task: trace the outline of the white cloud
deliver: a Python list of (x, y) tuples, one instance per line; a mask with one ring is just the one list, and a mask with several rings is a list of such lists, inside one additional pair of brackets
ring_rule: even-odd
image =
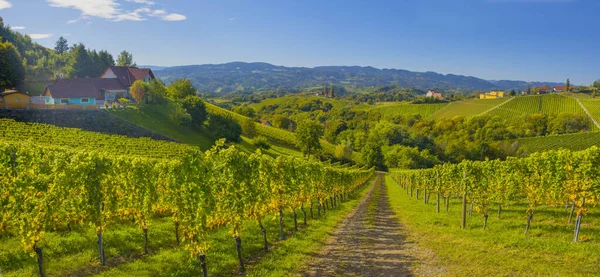
[(0, 0), (0, 10), (10, 8), (12, 7), (12, 4), (6, 0)]
[(53, 36), (53, 34), (27, 34), (33, 39), (44, 39), (49, 38)]
[(153, 5), (155, 4), (155, 2), (148, 0), (126, 0), (127, 2), (131, 2), (140, 4)]
[(68, 8), (78, 10), (82, 13), (79, 18), (67, 21), (69, 24), (74, 23), (82, 19), (86, 19), (90, 17), (96, 17), (116, 21), (141, 21), (145, 20), (147, 16), (154, 17), (159, 17), (167, 21), (176, 21), (185, 20), (187, 16), (175, 13), (168, 14), (165, 10), (159, 9), (151, 9), (149, 6), (155, 5), (155, 2), (150, 0), (125, 0), (128, 2), (132, 2), (138, 4), (148, 5), (147, 6), (138, 8), (132, 11), (125, 11), (121, 9), (121, 5), (117, 1), (119, 0), (46, 0), (51, 7)]
[(166, 15), (162, 17), (163, 20), (168, 21), (179, 21), (186, 20), (187, 18), (187, 17), (181, 14), (173, 13)]
[(23, 26), (22, 26), (11, 26), (10, 29), (13, 30), (23, 30), (27, 28)]
[(232, 17), (227, 19), (230, 21), (234, 21), (237, 19), (234, 17)]

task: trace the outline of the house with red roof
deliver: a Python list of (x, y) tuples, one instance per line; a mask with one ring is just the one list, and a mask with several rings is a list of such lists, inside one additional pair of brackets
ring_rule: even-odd
[(435, 98), (439, 100), (445, 100), (443, 94), (434, 90), (429, 90), (426, 94), (425, 96)]
[(109, 66), (99, 78), (83, 78), (61, 79), (57, 80), (52, 84), (46, 86), (43, 96), (46, 104), (65, 104), (92, 105), (102, 106), (105, 102), (113, 102), (120, 98), (126, 98), (131, 99), (129, 89), (134, 82), (140, 80), (147, 82), (155, 79), (153, 72), (149, 69), (145, 68)]
[(553, 89), (554, 92), (562, 92), (566, 91), (566, 86), (554, 86)]
[(543, 86), (538, 87), (538, 94), (546, 94), (550, 92), (551, 91), (549, 86), (547, 85)]

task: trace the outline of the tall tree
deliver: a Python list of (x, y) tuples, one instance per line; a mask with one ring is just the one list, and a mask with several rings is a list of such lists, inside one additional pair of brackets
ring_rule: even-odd
[(133, 67), (137, 66), (135, 62), (134, 63), (132, 54), (126, 51), (122, 51), (119, 55), (117, 59), (117, 65), (120, 66)]
[(130, 88), (130, 92), (132, 96), (136, 101), (136, 105), (138, 106), (141, 104), (146, 102), (147, 92), (149, 89), (149, 85), (141, 80), (138, 80), (134, 82)]
[(57, 53), (60, 54), (67, 52), (69, 49), (68, 42), (65, 38), (61, 36), (56, 42), (55, 47), (56, 48), (54, 48)]
[(594, 88), (599, 89), (600, 89), (600, 80), (596, 80), (598, 81), (594, 81), (593, 86)]
[(334, 89), (334, 85), (332, 83), (330, 86), (330, 97), (333, 98), (335, 97)]
[(312, 150), (316, 150), (321, 149), (321, 145), (319, 139), (323, 132), (323, 129), (321, 125), (313, 121), (309, 120), (305, 120), (299, 124), (295, 132), (298, 140), (297, 145), (303, 152), (307, 153), (309, 158)]
[(3, 43), (0, 40), (0, 93), (5, 88), (10, 88), (15, 87), (23, 83), (25, 76), (25, 72), (21, 58), (17, 49), (14, 45), (7, 41)]
[(570, 82), (569, 77), (566, 81), (565, 90), (567, 92), (571, 91), (570, 90)]

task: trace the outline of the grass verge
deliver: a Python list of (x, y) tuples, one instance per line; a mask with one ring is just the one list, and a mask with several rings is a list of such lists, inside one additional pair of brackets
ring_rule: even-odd
[(569, 210), (559, 207), (542, 207), (536, 211), (536, 216), (528, 235), (524, 235), (525, 221), (525, 204), (516, 204), (503, 208), (500, 220), (495, 213), (490, 214), (487, 229), (483, 230), (483, 216), (474, 211), (472, 216), (468, 216), (468, 224), (466, 230), (460, 230), (460, 199), (451, 199), (449, 212), (436, 213), (435, 194), (426, 206), (421, 200), (411, 199), (403, 189), (392, 180), (390, 176), (386, 176), (386, 186), (388, 190), (391, 207), (408, 230), (409, 239), (417, 241), (420, 246), (434, 252), (438, 259), (436, 266), (445, 268), (448, 275), (455, 276), (597, 276), (600, 262), (600, 242), (600, 214), (596, 211), (592, 211), (585, 216), (582, 225), (582, 232), (585, 238), (581, 243), (572, 243), (573, 225), (567, 223)]

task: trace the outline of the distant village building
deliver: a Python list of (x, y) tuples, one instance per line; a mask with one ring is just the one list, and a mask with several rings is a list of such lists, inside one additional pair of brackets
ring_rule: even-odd
[(262, 125), (263, 125), (267, 126), (272, 127), (272, 124), (267, 120), (260, 120)]
[(491, 92), (487, 92), (480, 94), (480, 99), (490, 99), (503, 98), (504, 96), (504, 91), (489, 91)]
[(316, 96), (324, 96), (328, 98), (332, 98), (335, 97), (334, 88), (334, 87), (332, 84), (328, 90), (328, 88), (326, 85), (323, 90), (324, 91), (320, 91), (316, 93)]
[(538, 88), (538, 94), (546, 94), (550, 92), (551, 91), (549, 86), (547, 85), (539, 87)]
[(566, 91), (566, 86), (554, 86), (553, 89), (554, 92), (562, 92)]
[(430, 90), (426, 93), (426, 97), (437, 98), (435, 99), (441, 100), (445, 100), (442, 93), (434, 91), (435, 90)]

